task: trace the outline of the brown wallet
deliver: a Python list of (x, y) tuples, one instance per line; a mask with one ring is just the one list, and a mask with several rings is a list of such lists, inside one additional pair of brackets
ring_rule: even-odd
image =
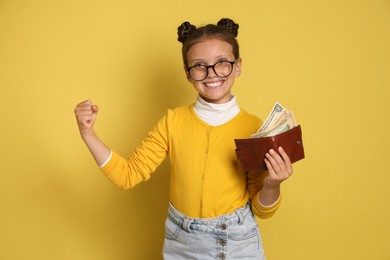
[(235, 139), (236, 149), (236, 153), (237, 157), (241, 163), (242, 168), (246, 171), (257, 170), (265, 170), (267, 169), (266, 165), (264, 161), (265, 155), (270, 149), (274, 149), (278, 153), (278, 147), (282, 147), (288, 155), (292, 163), (293, 163), (302, 159), (305, 157), (302, 136), (301, 126), (299, 125), (287, 131), (277, 135), (268, 137), (253, 138), (241, 139)]

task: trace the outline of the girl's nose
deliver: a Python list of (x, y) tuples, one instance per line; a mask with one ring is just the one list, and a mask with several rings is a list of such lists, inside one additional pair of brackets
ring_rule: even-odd
[(217, 77), (217, 74), (215, 72), (213, 67), (209, 67), (207, 68), (208, 70), (208, 76), (206, 77), (211, 78)]

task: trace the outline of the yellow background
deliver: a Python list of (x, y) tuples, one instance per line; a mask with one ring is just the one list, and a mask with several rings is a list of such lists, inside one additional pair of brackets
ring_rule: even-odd
[(303, 129), (306, 159), (295, 164), (295, 174), (283, 184), (284, 202), (274, 218), (259, 221), (268, 260), (361, 259), (390, 260), (390, 165), (389, 161), (390, 67), (390, 2), (386, 0), (313, 0), (183, 1), (66, 0), (54, 1), (0, 0), (0, 166), (0, 259), (118, 260), (131, 259), (160, 259), (168, 198), (169, 164), (164, 162), (150, 181), (128, 191), (122, 191), (110, 183), (99, 171), (79, 136), (73, 112), (74, 105), (86, 99), (92, 99), (101, 108), (96, 127), (101, 138), (116, 151), (127, 156), (168, 108), (189, 104), (195, 100), (196, 93), (185, 80), (176, 29), (185, 19), (197, 25), (216, 22), (222, 17), (230, 17), (240, 24), (239, 39), (243, 61), (243, 73), (234, 87), (240, 106), (264, 119), (276, 100), (291, 109)]

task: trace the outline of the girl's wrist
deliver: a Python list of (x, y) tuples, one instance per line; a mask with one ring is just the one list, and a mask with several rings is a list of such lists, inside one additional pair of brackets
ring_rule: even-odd
[(269, 206), (276, 202), (280, 196), (280, 185), (264, 185), (262, 189), (259, 193), (259, 197), (258, 198), (260, 204), (264, 206)]
[(263, 189), (266, 189), (272, 191), (280, 191), (280, 185), (281, 187), (280, 183), (272, 183), (264, 182)]
[(80, 131), (81, 137), (85, 142), (88, 142), (90, 140), (96, 139), (97, 137), (96, 133), (91, 129), (87, 131)]

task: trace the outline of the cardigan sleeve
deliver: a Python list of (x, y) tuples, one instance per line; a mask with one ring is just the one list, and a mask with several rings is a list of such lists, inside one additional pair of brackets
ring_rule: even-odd
[(247, 173), (247, 188), (250, 196), (250, 200), (253, 213), (258, 217), (263, 219), (271, 217), (276, 212), (280, 205), (281, 201), (281, 197), (273, 204), (270, 206), (266, 206), (262, 205), (259, 201), (259, 194), (263, 186), (263, 182), (268, 173), (267, 171), (252, 171)]
[(163, 116), (159, 121), (155, 127), (149, 132), (147, 136), (137, 148), (129, 155), (127, 159), (124, 158), (114, 151), (112, 151), (111, 159), (102, 167), (100, 169), (107, 177), (112, 182), (117, 186), (123, 189), (132, 188), (143, 181), (147, 181), (151, 176), (151, 175), (162, 162), (165, 158), (168, 152), (168, 139), (167, 120), (167, 116)]

